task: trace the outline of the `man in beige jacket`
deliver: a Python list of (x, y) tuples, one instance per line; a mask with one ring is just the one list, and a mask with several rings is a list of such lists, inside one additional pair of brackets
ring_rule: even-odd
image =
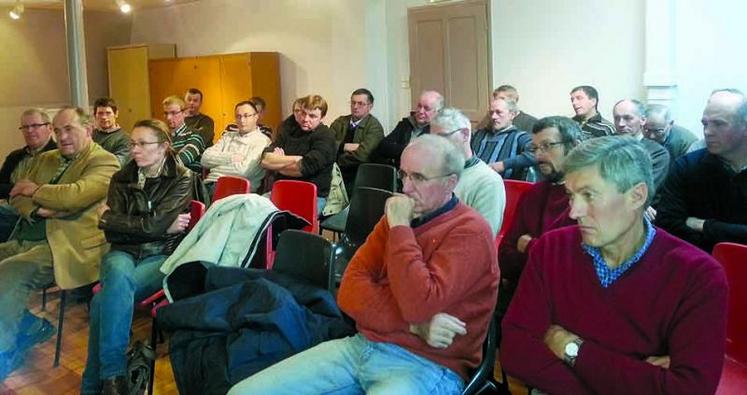
[(34, 316), (24, 309), (32, 291), (43, 287), (53, 281), (63, 289), (70, 289), (94, 282), (98, 279), (100, 259), (108, 248), (103, 231), (98, 229), (97, 205), (106, 198), (110, 178), (119, 168), (117, 158), (92, 141), (92, 122), (81, 108), (65, 107), (54, 117), (53, 124), (58, 143), (58, 149), (46, 152), (37, 158), (26, 178), (17, 182), (10, 193), (10, 204), (19, 211), (21, 217), (9, 241), (0, 244), (0, 381), (21, 364), (25, 353), (34, 344), (48, 339), (54, 332), (49, 322)]

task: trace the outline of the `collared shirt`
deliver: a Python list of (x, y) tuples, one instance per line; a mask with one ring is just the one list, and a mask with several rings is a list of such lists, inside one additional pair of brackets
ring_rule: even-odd
[(467, 169), (476, 165), (481, 161), (478, 157), (473, 155), (473, 156), (465, 161), (464, 169)]
[(353, 129), (357, 128), (358, 126), (366, 117), (364, 117), (356, 121), (353, 120), (352, 115), (350, 119), (349, 127)]
[(453, 209), (458, 205), (459, 199), (452, 193), (451, 199), (449, 201), (439, 208), (430, 213), (414, 219), (411, 222), (411, 227), (414, 228), (421, 226), (425, 224), (440, 215), (449, 211)]
[(646, 237), (643, 244), (633, 255), (620, 265), (614, 269), (610, 269), (606, 263), (599, 248), (590, 246), (585, 244), (581, 244), (583, 249), (592, 259), (596, 273), (603, 288), (607, 288), (610, 286), (639, 261), (646, 252), (652, 243), (656, 233), (655, 228), (648, 219), (644, 218), (644, 224), (646, 231)]

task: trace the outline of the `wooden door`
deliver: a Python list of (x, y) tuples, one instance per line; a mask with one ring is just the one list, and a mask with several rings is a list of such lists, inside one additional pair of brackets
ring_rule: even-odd
[(145, 45), (140, 47), (118, 48), (108, 48), (108, 55), (109, 94), (119, 105), (119, 114), (118, 123), (129, 132), (136, 121), (150, 117), (150, 96), (148, 78), (148, 49)]
[(408, 9), (411, 95), (413, 108), (422, 90), (436, 90), (444, 95), (447, 106), (459, 108), (474, 122), (479, 122), (485, 113), (490, 93), (488, 47), (489, 40), (488, 17), (488, 6), (486, 0), (472, 0), (440, 5), (432, 5)]

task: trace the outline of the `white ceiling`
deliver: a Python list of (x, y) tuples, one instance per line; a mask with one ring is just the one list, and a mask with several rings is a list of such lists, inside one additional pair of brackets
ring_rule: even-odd
[[(132, 7), (134, 12), (140, 9), (154, 8), (168, 6), (172, 4), (179, 4), (200, 1), (198, 0), (126, 0)], [(99, 10), (118, 11), (118, 7), (115, 0), (83, 0), (84, 9)], [(63, 0), (21, 0), (26, 9), (37, 8), (54, 9), (56, 8), (61, 9), (63, 4)], [(5, 7), (10, 8), (15, 5), (16, 0), (0, 0), (0, 8)]]

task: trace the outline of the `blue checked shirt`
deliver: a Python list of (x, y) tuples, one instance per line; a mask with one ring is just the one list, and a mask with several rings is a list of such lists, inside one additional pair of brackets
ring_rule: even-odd
[(582, 244), (582, 248), (592, 259), (596, 273), (603, 288), (607, 288), (617, 280), (627, 271), (637, 263), (646, 252), (652, 243), (656, 233), (655, 228), (648, 219), (644, 219), (644, 223), (646, 230), (646, 238), (640, 249), (633, 254), (630, 258), (614, 269), (610, 269), (606, 264), (599, 248)]

